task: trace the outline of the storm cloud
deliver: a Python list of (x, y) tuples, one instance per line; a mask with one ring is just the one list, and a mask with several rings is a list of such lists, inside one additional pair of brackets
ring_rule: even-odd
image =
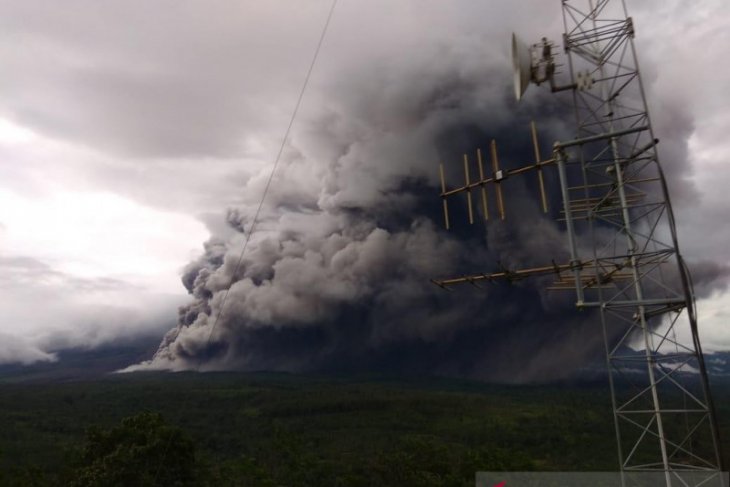
[[(566, 259), (565, 239), (555, 220), (538, 214), (535, 193), (521, 183), (512, 188), (506, 203), (513, 215), (511, 222), (488, 224), (482, 239), (466, 238), (467, 229), (450, 236), (436, 229), (432, 220), (437, 218), (435, 178), (437, 161), (449, 160), (451, 181), (460, 174), (459, 154), (483, 147), (491, 135), (505, 142), (506, 160), (522, 162), (529, 157), (525, 137), (518, 134), (526, 128), (527, 118), (512, 106), (509, 80), (497, 73), (509, 71), (502, 55), (482, 55), (476, 63), (473, 52), (438, 45), (431, 54), (401, 67), (380, 62), (342, 74), (317, 102), (321, 108), (294, 132), (259, 226), (244, 254), (240, 253), (256, 207), (251, 204), (227, 211), (227, 223), (239, 233), (210, 241), (202, 258), (187, 267), (183, 280), (194, 301), (180, 309), (180, 324), (167, 334), (154, 358), (138, 368), (202, 369), (357, 370), (459, 374), (503, 380), (539, 380), (562, 376), (600, 352), (598, 334), (590, 333), (590, 312), (577, 317), (569, 299), (547, 296), (539, 284), (495, 285), (484, 295), (464, 291), (458, 298), (430, 285), (429, 278), (503, 266), (526, 266)], [(687, 139), (692, 130), (692, 119), (678, 107), (670, 122), (658, 124), (668, 135), (665, 169), (672, 180), (687, 178)], [(549, 128), (547, 137), (568, 138), (571, 113), (559, 104), (538, 94), (538, 102), (527, 110)], [(704, 283), (727, 277), (727, 268), (703, 265), (700, 281)], [(687, 181), (676, 199), (690, 202), (697, 194)], [(260, 196), (255, 177), (244, 192)]]
[[(1, 155), (20, 164), (0, 166), (0, 177), (25, 194), (43, 195), (52, 181), (70, 191), (105, 190), (148, 207), (198, 218), (211, 235), (201, 254), (186, 266), (181, 277), (190, 300), (179, 308), (178, 325), (167, 333), (155, 357), (138, 368), (189, 369), (369, 370), (438, 373), (516, 380), (556, 377), (597, 352), (587, 316), (575, 313), (571, 297), (544, 293), (542, 282), (520, 282), (446, 292), (430, 283), (430, 278), (536, 264), (565, 259), (565, 242), (556, 213), (555, 179), (549, 179), (552, 214), (539, 213), (534, 180), (511, 181), (507, 197), (508, 221), (468, 227), (463, 200), (452, 203), (453, 232), (442, 230), (437, 178), (439, 161), (445, 163), (451, 185), (462, 179), (461, 157), (497, 138), (504, 166), (513, 167), (532, 160), (528, 123), (537, 120), (544, 151), (557, 139), (571, 137), (572, 116), (566, 103), (535, 88), (520, 106), (512, 100), (508, 43), (511, 30), (560, 39), (559, 5), (548, 2), (339, 2), (309, 87), (255, 231), (239, 266), (238, 260), (330, 2), (164, 2), (153, 5), (134, 1), (105, 6), (80, 0), (68, 6), (10, 2), (1, 4), (0, 29), (4, 35), (1, 116), (43, 140), (28, 151), (0, 144)], [(653, 116), (678, 213), (707, 204), (695, 166), (688, 163), (709, 105), (668, 81), (690, 77), (685, 71), (663, 62), (673, 32), (687, 27), (672, 22), (677, 5), (651, 4), (666, 14), (655, 25), (645, 6), (636, 6), (637, 43), (652, 104)], [(100, 298), (113, 324), (136, 323), (127, 333), (141, 334), (142, 323), (158, 332), (165, 320), (147, 314), (155, 299), (130, 275), (84, 275), (62, 265), (57, 270), (93, 295), (114, 294), (114, 299)], [(724, 290), (730, 256), (723, 245), (689, 237), (686, 254), (690, 260), (705, 259), (696, 280), (704, 297)], [(722, 5), (707, 1), (694, 10), (690, 22), (719, 15)], [(84, 327), (67, 318), (66, 343), (83, 340)], [(195, 248), (204, 239), (186, 227), (175, 239)], [(707, 218), (684, 218), (693, 234), (708, 228)], [(720, 31), (690, 30), (697, 44)], [(34, 255), (19, 246), (5, 257)], [(129, 281), (130, 287), (104, 291), (104, 287)], [(98, 332), (101, 340), (115, 340), (120, 334)], [(166, 309), (182, 301), (180, 296), (168, 297)], [(50, 350), (45, 341), (32, 340), (42, 350)], [(104, 244), (87, 253), (103, 255)], [(78, 312), (62, 314), (84, 321)]]
[[(182, 280), (195, 300), (180, 309), (179, 326), (169, 332), (151, 362), (132, 368), (217, 369), (338, 370), (441, 373), (514, 380), (544, 378), (568, 371), (595, 350), (584, 345), (594, 341), (584, 329), (585, 316), (574, 316), (571, 300), (547, 297), (532, 284), (495, 284), (489, 290), (463, 290), (458, 297), (431, 284), (430, 279), (503, 265), (536, 265), (552, 258), (565, 260), (564, 236), (555, 221), (539, 214), (534, 191), (528, 191), (524, 182), (512, 185), (507, 200), (511, 221), (467, 229), (464, 208), (454, 207), (456, 234), (450, 235), (432, 220), (440, 215), (435, 176), (440, 159), (449, 162), (449, 179), (462, 178), (460, 153), (483, 146), (491, 134), (506, 141), (504, 159), (523, 162), (530, 154), (526, 117), (511, 117), (511, 86), (504, 81), (487, 81), (490, 72), (504, 69), (502, 58), (483, 60), (470, 70), (470, 54), (372, 77), (356, 70), (352, 76), (337, 80), (319, 115), (310, 117), (294, 134), (272, 183), (272, 191), (245, 253), (240, 257), (256, 208), (256, 198), (225, 213), (231, 231), (208, 242), (203, 257), (187, 266)], [(546, 99), (543, 122), (553, 122), (547, 134), (555, 136), (564, 126), (565, 110)], [(260, 195), (262, 175), (251, 179), (244, 194)], [(534, 365), (523, 359), (534, 356)]]

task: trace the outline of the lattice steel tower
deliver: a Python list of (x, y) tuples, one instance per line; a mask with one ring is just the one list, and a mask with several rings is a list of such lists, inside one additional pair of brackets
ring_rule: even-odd
[(631, 472), (656, 472), (667, 486), (700, 485), (723, 485), (719, 436), (697, 326), (695, 299), (690, 276), (680, 252), (667, 184), (657, 154), (658, 141), (653, 132), (633, 42), (634, 27), (623, 0), (562, 0), (564, 27), (563, 43), (567, 72), (561, 73), (555, 61), (553, 44), (545, 39), (528, 47), (512, 36), (516, 95), (519, 100), (529, 83), (548, 83), (552, 91), (572, 96), (577, 127), (576, 139), (554, 144), (551, 158), (541, 158), (534, 123), (532, 131), (536, 162), (513, 169), (500, 170), (495, 141), (491, 143), (492, 174), (485, 175), (480, 151), (476, 152), (479, 178), (471, 181), (469, 160), (464, 156), (465, 180), (459, 187), (448, 190), (441, 170), (445, 221), (449, 228), (448, 199), (458, 194), (466, 195), (470, 222), (474, 221), (473, 191), (481, 197), (483, 217), (489, 219), (487, 187), (493, 186), (499, 214), (504, 220), (503, 184), (512, 176), (536, 170), (542, 208), (548, 212), (543, 168), (557, 168), (562, 200), (561, 219), (565, 224), (570, 262), (525, 269), (509, 269), (433, 281), (440, 286), (553, 274), (557, 280), (551, 288), (575, 291), (577, 308), (592, 309), (597, 321), (596, 331), (604, 337), (620, 470), (627, 476)]

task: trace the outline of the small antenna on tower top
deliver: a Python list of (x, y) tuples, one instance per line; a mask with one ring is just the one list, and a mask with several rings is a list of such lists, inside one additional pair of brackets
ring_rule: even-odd
[(511, 45), (515, 99), (519, 102), (530, 83), (538, 85), (548, 81), (552, 92), (556, 92), (577, 89), (586, 90), (592, 88), (593, 82), (590, 73), (577, 72), (577, 82), (560, 86), (556, 84), (555, 76), (556, 72), (556, 65), (553, 53), (554, 43), (543, 37), (539, 43), (528, 45), (513, 32)]

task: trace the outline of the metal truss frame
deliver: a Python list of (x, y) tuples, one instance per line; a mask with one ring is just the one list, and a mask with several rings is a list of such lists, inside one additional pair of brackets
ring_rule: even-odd
[[(623, 0), (590, 0), (582, 2), (563, 0), (564, 44), (572, 83), (580, 76), (592, 78), (592, 90), (572, 90), (578, 140), (555, 144), (562, 175), (565, 223), (575, 243), (571, 249), (573, 262), (581, 262), (581, 254), (589, 250), (594, 266), (589, 272), (596, 283), (611, 270), (620, 270), (623, 279), (608, 286), (576, 286), (579, 306), (598, 307), (605, 342), (620, 467), (622, 471), (664, 471), (666, 486), (696, 484), (698, 470), (709, 473), (702, 485), (712, 481), (722, 482), (718, 432), (698, 330), (691, 279), (681, 255), (667, 184), (659, 160), (633, 40), (634, 27)], [(576, 283), (583, 283), (584, 270), (577, 266), (575, 272)], [(570, 175), (578, 184), (569, 187)]]
[(495, 141), (490, 144), (493, 174), (485, 174), (480, 150), (477, 154), (479, 179), (471, 180), (469, 159), (464, 155), (465, 183), (448, 191), (441, 168), (442, 193), (445, 222), (449, 228), (448, 197), (466, 193), (470, 223), (474, 223), (473, 191), (479, 191), (485, 220), (489, 218), (486, 187), (494, 186), (500, 218), (505, 219), (502, 185), (509, 176), (538, 171), (542, 206), (548, 212), (542, 168), (557, 167), (563, 206), (559, 220), (565, 223), (571, 262), (517, 270), (502, 268), (495, 272), (432, 281), (443, 288), (458, 284), (555, 274), (556, 280), (549, 290), (575, 290), (577, 307), (596, 309), (601, 322), (595, 329), (604, 339), (619, 462), (621, 472), (662, 472), (667, 486), (709, 485), (723, 486), (720, 444), (705, 364), (698, 333), (694, 293), (691, 278), (680, 253), (668, 187), (659, 159), (633, 40), (634, 27), (623, 0), (561, 0), (564, 25), (563, 45), (568, 62), (568, 85), (552, 91), (572, 91), (577, 129), (575, 140), (554, 143), (552, 158), (541, 159), (534, 123), (531, 128), (536, 162), (516, 169), (500, 170)]

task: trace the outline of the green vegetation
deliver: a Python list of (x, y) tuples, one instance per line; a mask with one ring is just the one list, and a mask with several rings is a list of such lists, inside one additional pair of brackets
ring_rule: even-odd
[(87, 430), (86, 441), (77, 464), (70, 475), (69, 483), (76, 487), (97, 486), (124, 486), (133, 485), (143, 487), (157, 485), (175, 486), (194, 485), (198, 472), (196, 463), (195, 444), (181, 429), (167, 425), (159, 413), (144, 412), (137, 415), (123, 419), (120, 425), (106, 430), (94, 426)]
[[(469, 382), (438, 380), (401, 382), (361, 381), (268, 374), (135, 374), (94, 381), (47, 384), (0, 384), (0, 485), (41, 485), (113, 486), (118, 485), (342, 486), (399, 485), (438, 486), (472, 485), (477, 470), (615, 470), (612, 420), (606, 391), (600, 386), (585, 389), (491, 386)], [(714, 388), (726, 439), (730, 434), (730, 387)]]

